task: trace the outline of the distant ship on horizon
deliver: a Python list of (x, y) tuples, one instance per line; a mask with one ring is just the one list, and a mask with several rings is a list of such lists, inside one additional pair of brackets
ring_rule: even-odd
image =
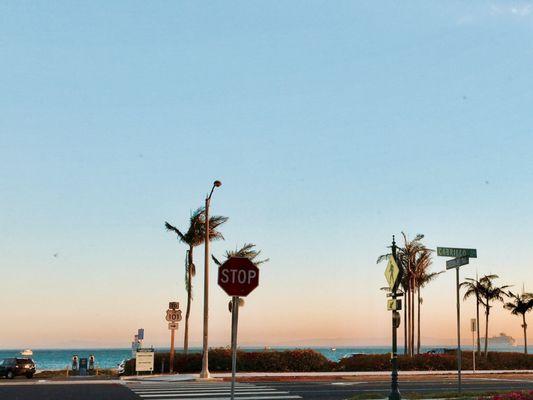
[[(509, 336), (504, 333), (500, 333), (499, 336), (495, 336), (491, 337), (488, 338), (488, 344), (489, 348), (498, 349), (504, 348), (515, 347), (516, 345), (516, 341), (513, 337)], [(481, 345), (484, 346), (485, 342), (485, 338), (480, 338), (481, 342)]]

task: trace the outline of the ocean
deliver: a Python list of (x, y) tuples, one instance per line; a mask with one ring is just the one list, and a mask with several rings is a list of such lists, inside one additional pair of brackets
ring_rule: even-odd
[[(96, 365), (100, 368), (115, 368), (121, 361), (132, 357), (131, 349), (127, 348), (121, 349), (103, 349), (43, 349), (33, 350), (33, 355), (32, 357), (36, 364), (38, 370), (59, 370), (64, 369), (70, 364), (73, 355), (77, 355), (81, 358), (85, 357), (87, 358), (91, 355), (95, 355)], [(310, 348), (319, 352), (332, 361), (338, 361), (345, 355), (354, 353), (373, 354), (383, 354), (391, 352), (390, 347), (339, 347), (335, 349), (321, 347), (300, 347), (301, 349)], [(0, 350), (0, 359), (11, 357), (22, 357), (19, 350)], [(523, 347), (517, 346), (518, 347), (503, 349), (498, 349), (498, 351), (510, 351), (519, 352), (523, 351)], [(422, 352), (435, 348), (453, 348), (449, 346), (423, 346)], [(269, 350), (288, 350), (295, 349), (295, 347), (273, 347)], [(261, 351), (265, 348), (242, 348), (246, 351)], [(201, 348), (192, 348), (189, 352), (201, 352)], [(398, 349), (399, 354), (403, 354), (403, 346)], [(168, 351), (168, 347), (155, 350)], [(465, 351), (471, 350), (471, 347), (463, 347)]]

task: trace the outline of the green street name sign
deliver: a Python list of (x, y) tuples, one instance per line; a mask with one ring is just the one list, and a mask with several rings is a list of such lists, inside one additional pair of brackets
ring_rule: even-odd
[(469, 264), (469, 258), (465, 256), (464, 257), (454, 258), (450, 260), (446, 261), (446, 269), (450, 269), (457, 268), (461, 266)]
[(477, 250), (475, 249), (459, 248), (437, 247), (437, 255), (439, 256), (448, 257), (452, 257), (456, 258), (460, 257), (477, 258)]

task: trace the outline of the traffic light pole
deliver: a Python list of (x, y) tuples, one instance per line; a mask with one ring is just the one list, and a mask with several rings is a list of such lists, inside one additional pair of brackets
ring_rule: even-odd
[[(392, 354), (391, 363), (392, 367), (391, 380), (391, 391), (388, 398), (390, 400), (401, 400), (401, 396), (398, 385), (398, 368), (397, 345), (397, 328), (399, 327), (400, 319), (400, 315), (397, 310), (392, 310)], [(398, 266), (396, 255), (396, 244), (393, 235), (392, 250), (392, 255)], [(392, 298), (395, 304), (397, 297), (396, 288), (393, 288), (392, 294)]]

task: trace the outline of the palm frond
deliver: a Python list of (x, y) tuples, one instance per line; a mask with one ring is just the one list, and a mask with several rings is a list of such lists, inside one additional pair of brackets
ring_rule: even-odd
[(387, 253), (387, 254), (380, 255), (377, 259), (376, 263), (378, 264), (384, 261), (389, 259), (392, 254), (391, 253)]
[(177, 234), (178, 238), (180, 241), (184, 241), (184, 236), (181, 231), (169, 223), (165, 221), (165, 228), (169, 231), (175, 232)]
[[(260, 256), (261, 252), (260, 250), (256, 250), (254, 249), (256, 245), (251, 243), (245, 243), (241, 248), (233, 250), (229, 250), (225, 252), (226, 259), (233, 257), (243, 257), (247, 258), (252, 261), (254, 265), (258, 266), (267, 262), (270, 260), (269, 258), (261, 260), (256, 259)], [(220, 261), (218, 260), (215, 261), (215, 257), (213, 255), (213, 259), (217, 265), (221, 265)]]

